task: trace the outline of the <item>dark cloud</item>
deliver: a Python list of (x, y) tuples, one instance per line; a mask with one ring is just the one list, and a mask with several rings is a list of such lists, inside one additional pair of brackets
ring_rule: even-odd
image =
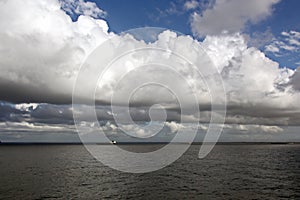
[(67, 94), (59, 93), (55, 91), (53, 91), (44, 86), (36, 85), (33, 84), (29, 85), (25, 84), (21, 82), (15, 82), (7, 80), (0, 78), (0, 100), (15, 103), (45, 103), (66, 104), (70, 104), (72, 101), (72, 96)]
[(26, 112), (22, 111), (19, 110), (14, 108), (11, 104), (5, 102), (1, 102), (0, 100), (0, 121), (6, 121), (10, 119), (14, 118), (15, 122), (16, 120), (16, 118), (11, 116), (16, 116), (26, 114)]
[(291, 78), (290, 83), (293, 87), (295, 90), (300, 91), (300, 68), (297, 68), (297, 69)]
[[(98, 121), (105, 123), (108, 121), (113, 122), (116, 120), (115, 116), (124, 123), (130, 122), (128, 118), (129, 115), (134, 122), (147, 122), (151, 121), (150, 115), (152, 116), (152, 120), (157, 121), (162, 121), (195, 122), (208, 123), (211, 119), (211, 110), (201, 110), (201, 112), (195, 111), (191, 111), (188, 113), (181, 113), (179, 108), (166, 109), (166, 118), (164, 118), (160, 115), (162, 110), (158, 109), (150, 111), (150, 107), (132, 107), (128, 109), (125, 107), (119, 107), (114, 109), (114, 115), (112, 115), (113, 112), (110, 106), (102, 106), (98, 105), (95, 109)], [(64, 104), (60, 105), (50, 104), (39, 104), (34, 108), (29, 106), (31, 104), (24, 104), (29, 109), (20, 109), (20, 105), (24, 105), (22, 104), (15, 104), (4, 102), (0, 102), (0, 121), (22, 122), (50, 124), (65, 124), (72, 125), (74, 124), (73, 115), (73, 109), (71, 104)], [(289, 110), (270, 107), (266, 106), (258, 107), (254, 110), (252, 106), (230, 106), (229, 104), (227, 111), (226, 124), (245, 124), (278, 125), (300, 125), (300, 112), (294, 109)], [(74, 105), (76, 112), (80, 112), (80, 117), (86, 121), (92, 122), (95, 121), (93, 113), (86, 112), (90, 105)]]

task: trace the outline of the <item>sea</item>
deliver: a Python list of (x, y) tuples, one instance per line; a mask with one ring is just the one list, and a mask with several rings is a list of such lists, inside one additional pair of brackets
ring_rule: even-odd
[[(207, 157), (199, 160), (198, 155), (200, 145), (192, 145), (184, 155), (172, 164), (160, 170), (148, 173), (134, 174), (122, 172), (112, 169), (98, 161), (87, 151), (83, 145), (44, 145), (0, 145), (0, 199), (156, 199), (278, 199), (300, 199), (300, 144), (217, 144)], [(155, 149), (159, 148), (158, 144), (130, 144), (123, 147), (136, 152), (151, 148)]]

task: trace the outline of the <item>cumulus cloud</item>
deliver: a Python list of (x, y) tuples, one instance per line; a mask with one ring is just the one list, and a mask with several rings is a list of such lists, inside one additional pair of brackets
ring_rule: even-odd
[(227, 93), (228, 106), (227, 109), (228, 113), (227, 122), (230, 123), (246, 122), (251, 123), (265, 123), (270, 124), (274, 123), (285, 124), (293, 124), (298, 123), (299, 107), (297, 104), (298, 92), (294, 92), (292, 87), (289, 83), (295, 71), (287, 68), (280, 68), (278, 63), (273, 61), (268, 58), (260, 51), (255, 48), (249, 48), (244, 40), (242, 35), (238, 34), (225, 34), (222, 36), (209, 36), (204, 40), (203, 44), (212, 58), (215, 64), (221, 72)]
[(263, 1), (257, 0), (248, 1), (232, 0), (216, 0), (214, 5), (210, 8), (207, 9), (202, 12), (194, 12), (191, 17), (191, 27), (194, 35), (202, 37), (208, 35), (215, 34), (219, 34), (223, 32), (223, 31), (227, 31), (231, 33), (238, 32), (244, 29), (247, 23), (256, 23), (264, 19), (270, 15), (273, 10), (272, 6), (280, 1), (278, 0)]
[[(196, 65), (192, 67), (189, 62), (182, 60), (168, 52), (150, 51), (135, 52), (131, 55), (117, 61), (99, 84), (96, 93), (97, 103), (102, 106), (97, 112), (98, 118), (104, 121), (113, 119), (112, 110), (106, 107), (110, 102), (112, 95), (117, 93), (115, 103), (121, 107), (124, 103), (125, 98), (135, 86), (148, 82), (162, 81), (166, 85), (171, 86), (177, 91), (177, 95), (185, 97), (183, 101), (188, 104), (196, 95), (201, 112), (199, 116), (193, 109), (186, 113), (181, 113), (175, 96), (166, 88), (155, 86), (139, 88), (132, 96), (130, 114), (134, 120), (149, 121), (149, 108), (154, 104), (161, 104), (162, 108), (166, 109), (168, 121), (193, 121), (209, 122), (211, 115), (210, 93), (202, 77), (197, 71), (201, 71), (205, 75), (210, 75), (213, 81), (216, 74), (209, 73), (214, 65), (220, 73), (225, 86), (228, 103), (228, 112), (227, 123), (277, 124), (284, 125), (300, 123), (300, 109), (298, 104), (299, 94), (295, 89), (299, 83), (296, 71), (285, 68), (280, 68), (278, 63), (266, 57), (264, 53), (253, 47), (249, 48), (243, 35), (230, 33), (208, 36), (201, 42), (188, 36), (179, 36), (171, 31), (165, 31), (158, 34), (157, 40), (148, 43), (137, 39), (129, 34), (118, 35), (110, 32), (106, 21), (80, 15), (74, 23), (61, 7), (61, 2), (48, 0), (32, 1), (9, 0), (11, 1), (1, 1), (0, 12), (0, 65), (1, 69), (0, 80), (0, 99), (12, 102), (23, 103), (42, 103), (67, 104), (71, 103), (72, 89), (81, 64), (88, 54), (99, 45), (110, 39), (102, 56), (109, 54), (115, 55), (130, 48), (161, 48), (177, 52)], [(47, 104), (42, 104), (38, 106), (34, 104), (19, 104), (13, 108), (3, 106), (3, 110), (13, 110), (17, 114), (13, 116), (0, 115), (4, 118), (11, 117), (31, 123), (33, 119), (36, 123), (72, 123), (72, 111), (70, 107)], [(269, 2), (262, 1), (244, 2), (241, 11), (233, 16), (229, 16), (228, 24), (234, 16), (238, 18), (229, 31), (236, 31), (243, 27), (246, 22), (257, 22), (270, 14), (272, 10), (272, 5), (278, 2), (274, 0)], [(199, 19), (203, 20), (209, 19), (212, 14), (221, 11), (216, 16), (220, 17), (241, 5), (240, 1), (217, 1), (213, 7), (206, 10)], [(90, 87), (90, 80), (97, 75), (95, 71), (91, 71), (79, 84), (82, 99)], [(202, 30), (218, 31), (226, 27)], [(119, 83), (117, 79), (123, 74), (127, 74)], [(120, 109), (118, 115), (126, 117), (125, 113)], [(211, 85), (217, 92), (220, 85)], [(144, 63), (153, 63), (146, 67), (140, 68)], [(248, 8), (253, 8), (253, 13), (248, 13)], [(171, 127), (176, 127), (171, 123), (167, 124)], [(290, 33), (295, 38), (297, 33)], [(170, 66), (169, 68), (161, 67), (164, 65)], [(141, 136), (148, 134), (140, 132)], [(208, 64), (208, 57), (212, 63)], [(220, 22), (219, 18), (213, 21)], [(180, 76), (172, 70), (179, 72)], [(82, 110), (84, 115), (84, 104)]]
[(100, 20), (93, 19), (87, 16), (80, 16), (76, 22), (72, 22), (71, 18), (62, 10), (58, 1), (45, 0), (39, 1), (23, 1), (13, 0), (11, 1), (0, 1), (0, 8), (1, 13), (0, 20), (0, 49), (1, 53), (0, 58), (1, 73), (0, 78), (0, 91), (2, 100), (21, 102), (58, 102), (63, 103), (70, 102), (70, 91), (77, 72), (84, 57), (94, 48), (109, 37), (107, 22)]
[(249, 48), (246, 43), (242, 35), (238, 34), (231, 35), (225, 34), (221, 36), (209, 36), (204, 40), (203, 44), (210, 56), (221, 73), (223, 78), (228, 95), (229, 102), (243, 102), (248, 103), (263, 102), (265, 97), (266, 102), (274, 101), (281, 96), (285, 96), (287, 102), (287, 100), (289, 87), (284, 88), (286, 91), (281, 91), (280, 85), (285, 85), (289, 80), (289, 78), (295, 71), (285, 68), (279, 68), (279, 64), (271, 60), (264, 55), (265, 54), (253, 47)]
[(182, 124), (174, 122), (175, 121), (170, 121), (172, 122), (165, 122), (165, 125), (170, 129), (171, 133), (175, 133), (180, 129), (185, 127), (182, 125)]

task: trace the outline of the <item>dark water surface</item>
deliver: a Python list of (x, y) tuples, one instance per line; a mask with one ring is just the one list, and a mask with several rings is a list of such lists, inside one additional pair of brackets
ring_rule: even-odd
[[(129, 174), (113, 170), (96, 161), (81, 145), (29, 145), (19, 146), (0, 146), (0, 199), (132, 199), (260, 199), (300, 199), (300, 145), (217, 145), (214, 149), (206, 158), (201, 160), (197, 158), (200, 145), (193, 145), (181, 158), (171, 165), (161, 170), (145, 174)], [(133, 149), (143, 149), (143, 147), (134, 145), (126, 147)], [(147, 144), (145, 148), (151, 147)]]

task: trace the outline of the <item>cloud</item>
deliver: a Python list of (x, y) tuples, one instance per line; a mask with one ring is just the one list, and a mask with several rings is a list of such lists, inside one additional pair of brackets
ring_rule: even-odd
[(199, 4), (200, 3), (195, 0), (189, 0), (191, 1), (186, 1), (184, 5), (184, 9), (187, 10), (192, 10), (196, 9), (199, 5)]
[(35, 132), (42, 131), (48, 132), (50, 131), (54, 132), (53, 131), (57, 132), (62, 131), (67, 132), (65, 131), (74, 132), (75, 134), (75, 130), (73, 126), (61, 124), (59, 125), (51, 125), (34, 123), (22, 122), (0, 122), (0, 128), (2, 132), (4, 131), (9, 132), (7, 131), (22, 132), (37, 131)]
[(246, 38), (248, 36), (247, 42), (248, 40), (248, 45), (254, 47), (261, 49), (263, 49), (273, 41), (275, 37), (272, 32), (270, 28), (267, 28), (266, 30), (262, 32), (258, 31), (254, 32), (253, 33), (249, 35), (245, 35)]
[(292, 64), (289, 65), (295, 65), (297, 66), (291, 66), (295, 68), (295, 67), (299, 66), (300, 60), (298, 54), (299, 56), (300, 48), (300, 32), (294, 31), (295, 30), (291, 30), (287, 32), (281, 32), (281, 34), (272, 40), (269, 44), (265, 46), (265, 52), (278, 58), (282, 58), (284, 57), (287, 62)]
[[(54, 104), (70, 104), (73, 86), (81, 64), (87, 55), (110, 38), (113, 39), (107, 45), (105, 50), (101, 52), (103, 56), (108, 54), (115, 55), (132, 47), (139, 48), (149, 47), (166, 49), (172, 52), (177, 52), (195, 65), (195, 66), (167, 52), (152, 51), (136, 52), (115, 62), (99, 84), (95, 95), (99, 107), (97, 113), (100, 120), (107, 121), (113, 119), (112, 112), (108, 107), (113, 94), (117, 94), (115, 103), (120, 107), (119, 116), (126, 118), (126, 113), (120, 108), (125, 104), (124, 100), (133, 88), (146, 82), (162, 82), (177, 91), (177, 95), (185, 97), (183, 101), (188, 105), (196, 95), (201, 112), (199, 120), (198, 113), (190, 109), (188, 113), (181, 113), (176, 97), (165, 88), (157, 86), (143, 87), (136, 91), (130, 100), (132, 118), (137, 121), (149, 121), (149, 108), (154, 104), (160, 104), (167, 111), (167, 121), (177, 121), (182, 120), (192, 122), (197, 121), (206, 122), (210, 120), (211, 98), (208, 88), (198, 71), (205, 75), (210, 75), (211, 80), (215, 80), (216, 74), (211, 74), (212, 67), (216, 66), (221, 75), (225, 86), (228, 103), (228, 112), (227, 123), (259, 124), (278, 125), (299, 124), (300, 120), (299, 94), (297, 90), (299, 83), (297, 72), (286, 68), (280, 68), (279, 64), (266, 57), (264, 53), (256, 48), (247, 46), (247, 42), (243, 35), (236, 33), (226, 33), (208, 36), (201, 42), (189, 36), (179, 36), (170, 30), (159, 33), (157, 39), (151, 43), (139, 40), (129, 34), (118, 35), (110, 32), (106, 21), (92, 18), (88, 16), (79, 16), (77, 21), (73, 21), (61, 8), (61, 4), (57, 1), (44, 0), (36, 1), (23, 1), (11, 0), (1, 2), (0, 11), (0, 65), (1, 69), (0, 80), (0, 99), (17, 103), (46, 103), (37, 105), (33, 104), (21, 104), (13, 108), (6, 105), (1, 109), (10, 111), (17, 114), (11, 116), (7, 114), (0, 115), (5, 119), (33, 123), (46, 123), (51, 124), (72, 123), (72, 110), (68, 105), (51, 105)], [(257, 5), (251, 1), (245, 3), (248, 7), (244, 9), (247, 20), (237, 20), (237, 24), (243, 24), (247, 21), (257, 22), (270, 14), (272, 5), (279, 1), (261, 2), (254, 1)], [(228, 12), (231, 4), (235, 8), (242, 3), (231, 1), (217, 1), (215, 5), (203, 12), (203, 19), (211, 15), (206, 13), (221, 11)], [(91, 70), (83, 80), (79, 83), (79, 87), (82, 92), (80, 98), (84, 98), (90, 87), (90, 81), (98, 74)], [(146, 63), (157, 63), (143, 68), (138, 67)], [(219, 91), (220, 85), (210, 85), (214, 90)], [(297, 32), (289, 32), (294, 37), (299, 37)], [(207, 54), (213, 63), (207, 64)], [(253, 13), (249, 14), (248, 8), (253, 8)], [(119, 83), (117, 79), (126, 74)], [(241, 13), (230, 17), (240, 17)], [(83, 114), (85, 105), (81, 105)]]
[[(3, 141), (29, 141), (60, 142), (64, 141), (69, 142), (81, 142), (77, 137), (76, 129), (73, 123), (71, 105), (62, 105), (40, 104), (34, 109), (27, 109), (31, 108), (30, 104), (23, 104), (17, 105), (1, 102), (0, 105), (0, 139)], [(191, 131), (198, 131), (197, 137), (195, 141), (202, 141), (209, 125), (208, 123), (181, 123), (178, 121), (169, 121), (161, 123), (154, 121), (151, 123), (143, 121), (135, 121), (136, 124), (116, 124), (112, 118), (108, 119), (103, 118), (99, 118), (99, 123), (102, 129), (108, 137), (112, 140), (133, 142), (136, 141), (136, 137), (144, 137), (143, 141), (170, 141), (178, 130), (184, 131), (187, 135)], [(259, 125), (259, 121), (254, 124), (246, 124), (252, 121), (250, 117), (245, 124), (229, 124), (221, 125), (224, 129), (222, 136), (219, 140), (224, 141), (282, 141), (294, 141), (299, 138), (298, 134), (297, 127), (293, 127), (270, 125), (264, 125), (265, 121), (259, 120), (263, 124)], [(82, 121), (81, 125), (85, 128), (84, 133), (95, 135), (98, 141), (97, 135), (99, 131), (94, 120), (90, 121)], [(101, 106), (97, 106), (96, 113), (110, 113), (109, 108)], [(85, 115), (86, 105), (77, 105), (81, 107), (81, 114)], [(1, 118), (6, 113), (8, 114), (5, 118)], [(125, 129), (130, 135), (123, 132)], [(26, 109), (16, 109), (22, 107)]]
[(96, 3), (83, 0), (59, 0), (60, 4), (61, 4), (61, 8), (69, 14), (72, 15), (82, 15), (89, 16), (95, 18), (104, 18), (107, 14), (106, 12), (99, 8), (96, 4)]
[(265, 47), (265, 51), (267, 52), (278, 53), (280, 52), (280, 49), (275, 45), (273, 44), (271, 45), (272, 44), (268, 45)]
[(287, 40), (289, 44), (297, 46), (300, 46), (300, 32), (294, 31), (291, 31), (287, 32), (283, 32), (280, 34), (287, 37), (286, 40)]
[(170, 22), (167, 18), (167, 17), (172, 16), (179, 16), (185, 13), (184, 12), (181, 2), (177, 1), (178, 2), (173, 2), (171, 1), (167, 6), (167, 7), (163, 9), (160, 8), (156, 8), (156, 12), (155, 13), (151, 13), (148, 15), (151, 20), (156, 21), (161, 21), (163, 18), (167, 23), (171, 23)]
[(200, 13), (195, 11), (191, 16), (191, 27), (194, 34), (196, 36), (202, 37), (208, 35), (219, 34), (224, 31), (228, 31), (230, 33), (238, 32), (244, 29), (248, 22), (249, 23), (255, 24), (269, 16), (270, 16), (273, 10), (272, 7), (275, 4), (279, 2), (279, 0), (262, 1), (258, 0), (247, 1), (233, 0), (216, 0), (213, 7), (207, 9)]
[(272, 134), (281, 133), (284, 131), (283, 128), (282, 128), (278, 126), (274, 126), (258, 125), (248, 125), (234, 124), (232, 125), (225, 125), (224, 128), (232, 131), (243, 132), (249, 134), (259, 134), (270, 133)]
[(22, 104), (17, 104), (16, 103), (15, 108), (21, 111), (25, 111), (27, 112), (33, 110), (34, 110), (40, 105), (36, 103), (20, 103)]
[[(204, 40), (203, 44), (209, 54), (221, 73), (226, 88), (228, 105), (227, 109), (228, 113), (227, 122), (230, 123), (246, 122), (251, 123), (268, 123), (293, 124), (298, 123), (299, 116), (299, 107), (297, 104), (298, 92), (294, 93), (292, 86), (288, 85), (295, 71), (287, 68), (280, 68), (278, 63), (271, 60), (264, 55), (264, 53), (252, 47), (248, 47), (242, 35), (238, 34), (225, 34), (222, 36), (209, 36)], [(264, 122), (258, 122), (262, 119)]]
[(26, 1), (11, 0), (11, 1), (0, 1), (0, 42), (1, 44), (0, 49), (1, 53), (0, 58), (1, 73), (0, 78), (0, 99), (5, 100), (19, 102), (56, 102), (65, 103), (70, 102), (71, 95), (70, 91), (81, 63), (84, 58), (90, 51), (109, 37), (107, 22), (100, 20), (93, 19), (87, 16), (80, 16), (76, 22), (72, 22), (71, 18), (61, 9), (58, 1), (45, 0), (37, 1), (32, 0)]
[(170, 121), (172, 122), (165, 122), (165, 125), (170, 129), (171, 133), (175, 133), (180, 129), (185, 127), (182, 125), (182, 124), (174, 122), (175, 121)]
[(286, 52), (299, 52), (300, 50), (300, 32), (294, 31), (292, 30), (288, 32), (282, 32), (280, 37), (276, 39), (273, 40), (270, 44), (265, 47), (265, 51), (274, 53), (276, 55), (281, 55), (285, 53)]
[(300, 69), (299, 66), (291, 78), (289, 83), (291, 84), (296, 91), (300, 91)]

